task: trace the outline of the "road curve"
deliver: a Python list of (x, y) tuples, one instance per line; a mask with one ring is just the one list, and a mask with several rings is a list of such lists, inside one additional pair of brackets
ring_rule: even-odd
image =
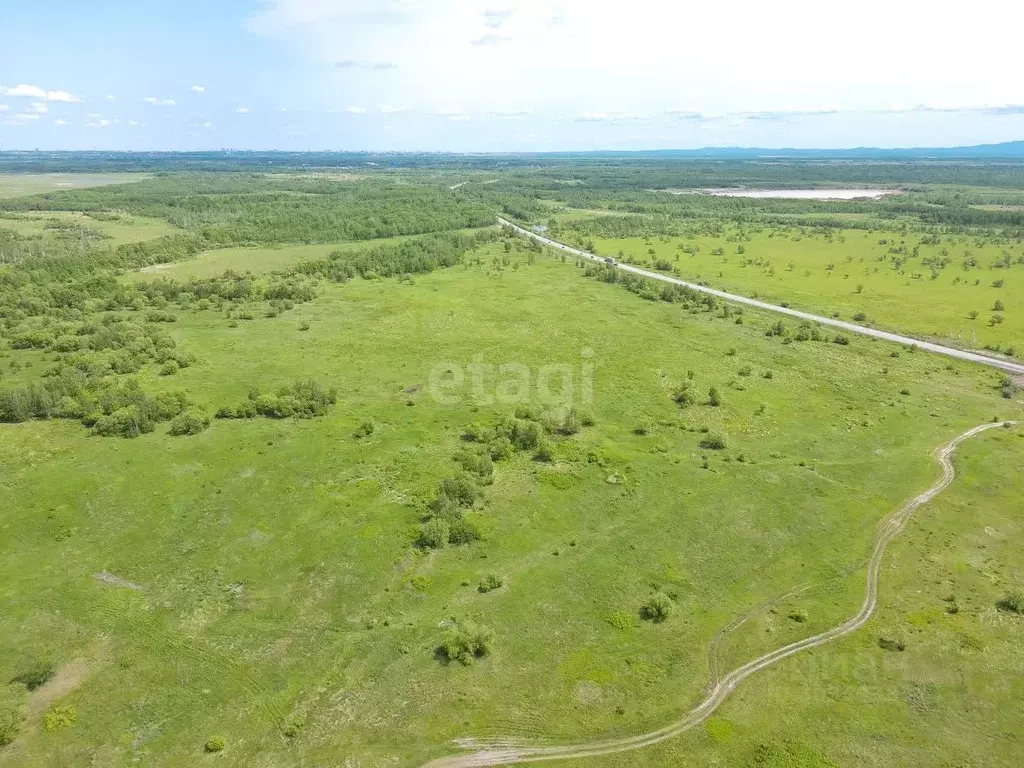
[(858, 613), (838, 626), (821, 633), (790, 644), (765, 654), (733, 670), (717, 681), (703, 700), (680, 719), (659, 730), (630, 737), (595, 741), (576, 745), (550, 746), (532, 746), (512, 740), (498, 741), (458, 740), (456, 744), (471, 752), (436, 759), (426, 764), (423, 768), (463, 768), (591, 757), (636, 750), (674, 737), (704, 722), (740, 683), (755, 673), (801, 651), (820, 646), (856, 631), (868, 621), (876, 609), (881, 566), (886, 547), (901, 531), (916, 509), (929, 501), (950, 485), (955, 475), (951, 457), (962, 442), (986, 430), (1017, 423), (1010, 421), (982, 424), (965, 432), (936, 450), (936, 458), (942, 469), (942, 477), (926, 490), (914, 496), (891, 514), (880, 526), (872, 553), (868, 562), (865, 598)]
[[(627, 264), (616, 262), (615, 268), (648, 278), (686, 287), (733, 302), (814, 322), (851, 332), (901, 344), (914, 346), (921, 349), (959, 359), (994, 367), (1016, 375), (1024, 375), (1024, 365), (978, 353), (946, 346), (864, 326), (772, 304), (747, 297), (726, 292)], [(550, 239), (519, 226), (499, 216), (499, 224), (551, 247), (604, 264), (604, 258)]]

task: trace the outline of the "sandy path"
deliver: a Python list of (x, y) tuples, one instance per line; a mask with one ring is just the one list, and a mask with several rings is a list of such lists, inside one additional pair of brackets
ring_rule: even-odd
[(935, 497), (950, 485), (956, 474), (951, 459), (960, 443), (982, 432), (1017, 422), (994, 422), (976, 426), (936, 449), (936, 458), (942, 469), (942, 477), (931, 486), (913, 497), (892, 513), (880, 526), (872, 553), (868, 562), (865, 599), (858, 613), (838, 626), (821, 633), (790, 644), (765, 654), (733, 670), (716, 681), (702, 701), (680, 719), (658, 730), (637, 736), (560, 746), (532, 746), (512, 740), (487, 742), (466, 739), (455, 742), (471, 753), (436, 759), (423, 768), (462, 768), (590, 757), (636, 750), (674, 737), (704, 722), (740, 683), (757, 672), (799, 652), (823, 645), (856, 631), (870, 619), (876, 609), (881, 567), (886, 547), (901, 531), (915, 510)]

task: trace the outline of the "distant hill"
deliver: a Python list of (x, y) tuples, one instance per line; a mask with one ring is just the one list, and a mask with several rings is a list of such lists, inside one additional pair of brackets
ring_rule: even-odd
[(687, 150), (669, 149), (631, 152), (613, 151), (570, 153), (556, 153), (564, 156), (595, 156), (670, 159), (674, 158), (685, 159), (765, 159), (774, 158), (811, 160), (816, 159), (896, 160), (900, 159), (935, 160), (952, 159), (1024, 159), (1024, 140), (1003, 143), (953, 147), (927, 148), (882, 148), (864, 147), (840, 149), (827, 149), (715, 147)]

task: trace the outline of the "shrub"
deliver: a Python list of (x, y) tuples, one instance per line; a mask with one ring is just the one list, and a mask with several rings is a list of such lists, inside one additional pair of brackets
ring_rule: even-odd
[(614, 628), (622, 630), (630, 629), (636, 626), (635, 616), (623, 611), (619, 611), (611, 614), (606, 618), (607, 623)]
[(463, 472), (457, 475), (444, 479), (438, 484), (437, 495), (432, 505), (432, 509), (436, 512), (441, 512), (451, 507), (471, 507), (480, 495), (481, 490), (472, 477)]
[(145, 413), (136, 405), (131, 405), (124, 408), (119, 409), (108, 415), (100, 417), (93, 426), (93, 433), (100, 436), (118, 436), (129, 439), (136, 438), (143, 434), (149, 433), (154, 430), (154, 423), (151, 417)]
[(448, 523), (441, 519), (432, 519), (421, 526), (417, 540), (417, 545), (426, 549), (439, 549), (445, 546), (448, 542), (450, 531)]
[(337, 394), (335, 389), (326, 387), (313, 380), (297, 380), (293, 384), (280, 388), (276, 395), (262, 394), (257, 388), (249, 392), (247, 401), (235, 408), (225, 407), (217, 411), (217, 418), (251, 418), (258, 415), (270, 418), (312, 418), (326, 415), (330, 406), (336, 404)]
[(165, 362), (162, 366), (159, 372), (161, 376), (168, 376), (176, 374), (179, 370), (180, 366), (176, 360), (172, 359)]
[(833, 340), (834, 343), (845, 346), (850, 344), (850, 340), (849, 337), (843, 334), (837, 334)]
[(462, 450), (457, 453), (455, 457), (455, 461), (460, 464), (466, 472), (476, 477), (479, 482), (485, 484), (493, 483), (494, 466), (492, 458), (488, 452), (475, 452), (466, 450)]
[(0, 749), (12, 743), (16, 738), (20, 730), (22, 718), (21, 714), (15, 706), (6, 706), (0, 702)]
[(47, 732), (51, 732), (61, 728), (67, 728), (74, 724), (76, 717), (76, 711), (75, 706), (54, 704), (47, 712), (44, 716), (44, 728)]
[(375, 430), (375, 423), (371, 420), (364, 420), (354, 432), (353, 435), (356, 439), (360, 439), (364, 437), (367, 437), (373, 434)]
[(722, 401), (719, 393), (716, 387), (712, 386), (709, 390), (709, 394), (708, 405), (713, 407), (717, 407), (721, 405)]
[(455, 545), (468, 544), (481, 539), (481, 533), (475, 524), (461, 516), (450, 522), (449, 526), (448, 543)]
[(588, 411), (580, 411), (579, 416), (580, 424), (585, 427), (595, 426), (596, 422), (595, 418), (592, 412)]
[(699, 447), (710, 450), (724, 450), (727, 446), (725, 435), (717, 434), (708, 434), (699, 442)]
[(210, 736), (204, 744), (204, 751), (208, 753), (215, 753), (223, 751), (226, 745), (224, 737), (219, 736)]
[(878, 646), (885, 650), (896, 651), (901, 652), (905, 650), (905, 644), (902, 640), (883, 637), (879, 637), (878, 642)]
[(1024, 615), (1024, 591), (1018, 590), (1012, 590), (997, 604), (1000, 609), (1006, 611)]
[(487, 593), (503, 586), (503, 582), (502, 578), (494, 574), (490, 574), (483, 579), (478, 586), (478, 592), (483, 593)]
[(476, 659), (484, 657), (490, 652), (493, 641), (493, 634), (490, 629), (469, 620), (457, 622), (446, 634), (437, 653), (444, 659), (450, 662), (458, 662), (464, 665), (468, 665)]
[(11, 679), (11, 683), (23, 684), (28, 691), (33, 691), (37, 689), (53, 678), (56, 671), (54, 663), (46, 661), (39, 661), (34, 664)]
[(553, 460), (554, 456), (554, 444), (549, 440), (543, 439), (538, 446), (534, 456), (536, 460), (544, 462), (549, 462)]
[(575, 408), (569, 408), (558, 426), (559, 433), (565, 435), (570, 436), (579, 432), (581, 427), (581, 419)]
[(1002, 312), (1005, 308), (1003, 302), (1000, 300), (996, 300), (993, 305), (993, 311)]
[(662, 592), (654, 592), (643, 605), (641, 609), (641, 614), (644, 618), (657, 623), (664, 621), (670, 616), (674, 608), (674, 604), (671, 598)]
[(192, 407), (186, 410), (174, 417), (171, 421), (168, 434), (172, 436), (178, 436), (195, 435), (200, 433), (207, 429), (210, 424), (211, 420), (208, 414), (200, 409)]
[(808, 615), (806, 611), (802, 609), (795, 609), (788, 614), (788, 618), (798, 623), (805, 623), (808, 619)]
[(672, 400), (682, 407), (686, 407), (693, 404), (695, 400), (689, 381), (684, 381), (673, 390)]

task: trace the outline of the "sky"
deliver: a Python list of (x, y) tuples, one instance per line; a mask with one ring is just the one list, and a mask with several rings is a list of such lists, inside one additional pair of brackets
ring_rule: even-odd
[(1020, 0), (976, 0), (956, 13), (932, 0), (861, 0), (857, 4), (799, 0), (719, 0), (695, 3), (684, 0), (210, 0), (0, 0), (0, 150), (29, 149), (191, 150), (238, 149), (507, 152), (512, 151), (627, 150), (729, 146), (777, 147), (952, 146), (1024, 139), (1024, 82), (1020, 40), (1024, 7)]

